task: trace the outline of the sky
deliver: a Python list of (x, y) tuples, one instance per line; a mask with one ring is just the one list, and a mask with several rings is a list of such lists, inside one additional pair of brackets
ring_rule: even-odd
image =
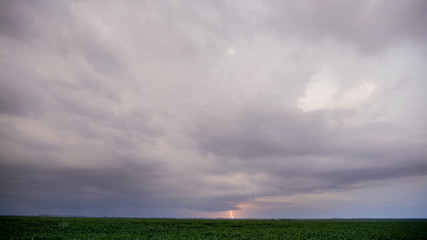
[(427, 66), (427, 0), (331, 0), (235, 1), (227, 0), (103, 1), (20, 0), (0, 2), (0, 215), (37, 215), (41, 214), (113, 217), (232, 218), (316, 218), (427, 218)]

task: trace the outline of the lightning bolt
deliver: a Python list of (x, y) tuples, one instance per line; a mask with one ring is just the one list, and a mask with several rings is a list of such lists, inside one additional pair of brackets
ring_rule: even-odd
[(229, 210), (230, 215), (231, 219), (234, 219), (233, 215), (231, 210)]

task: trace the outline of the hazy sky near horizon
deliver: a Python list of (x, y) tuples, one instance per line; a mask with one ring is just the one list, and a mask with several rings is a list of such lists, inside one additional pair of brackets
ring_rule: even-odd
[(427, 14), (427, 0), (389, 0), (215, 1), (23, 1), (0, 1), (0, 214), (51, 214), (97, 216), (158, 217), (230, 217), (229, 210), (238, 218), (427, 217)]

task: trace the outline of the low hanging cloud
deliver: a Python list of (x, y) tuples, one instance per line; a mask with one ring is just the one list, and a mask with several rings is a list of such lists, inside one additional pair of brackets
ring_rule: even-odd
[[(94, 1), (76, 2), (57, 1), (3, 2), (0, 8), (0, 155), (0, 214), (64, 214), (94, 216), (186, 217), (228, 217), (230, 209), (239, 217), (425, 217), (427, 209), (423, 201), (427, 199), (424, 182), (427, 174), (426, 129), (427, 116), (423, 108), (427, 86), (424, 80), (427, 36), (424, 1), (330, 1), (261, 1), (135, 2)], [(375, 192), (389, 196), (390, 205), (378, 209), (381, 202)], [(366, 216), (357, 215), (370, 208)], [(346, 207), (360, 211), (345, 211)], [(406, 198), (398, 198), (404, 191)], [(393, 208), (393, 215), (386, 213)]]

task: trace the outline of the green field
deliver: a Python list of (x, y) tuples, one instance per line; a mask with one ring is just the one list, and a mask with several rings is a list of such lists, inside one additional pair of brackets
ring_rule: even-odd
[(427, 219), (421, 220), (396, 219), (390, 220), (376, 220), (372, 219), (366, 220), (361, 219), (355, 220), (226, 220), (192, 219), (148, 219), (126, 218), (73, 218), (51, 217), (11, 217), (1, 216), (0, 221), (0, 239), (7, 239), (335, 239), (406, 239), (410, 240), (427, 239)]

